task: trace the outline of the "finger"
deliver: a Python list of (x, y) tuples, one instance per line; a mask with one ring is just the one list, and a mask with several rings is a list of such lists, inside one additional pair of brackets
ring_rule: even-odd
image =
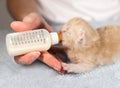
[(40, 52), (32, 52), (24, 55), (18, 56), (17, 56), (14, 58), (16, 62), (16, 63), (21, 64), (31, 64), (40, 56)]
[(34, 29), (39, 28), (39, 27), (42, 23), (42, 22), (37, 14), (33, 13), (30, 14), (24, 17), (23, 21), (15, 21), (11, 23), (11, 28), (15, 31), (20, 32), (21, 31), (25, 31)]
[(63, 72), (61, 61), (59, 60), (54, 56), (48, 52), (43, 52), (40, 56), (40, 58), (37, 58), (43, 62), (57, 71), (61, 73), (64, 73), (64, 70)]
[(30, 23), (32, 27), (32, 29), (34, 29), (39, 28), (42, 23), (42, 20), (39, 15), (35, 13), (32, 13), (24, 17), (23, 22)]
[[(36, 28), (38, 28), (38, 23), (37, 22), (33, 24), (30, 23), (27, 23), (28, 22), (14, 21), (11, 23), (11, 27), (14, 31), (16, 31), (16, 32), (21, 32), (21, 31), (28, 31), (28, 30), (31, 30)], [(45, 29), (47, 29), (49, 32), (52, 32), (53, 31), (52, 28), (48, 24), (46, 24)], [(41, 28), (43, 24), (41, 24)], [(40, 22), (39, 22), (40, 23)], [(40, 24), (39, 25), (40, 25)], [(44, 28), (44, 27), (43, 28)]]
[(48, 30), (50, 32), (54, 31), (53, 30), (52, 28), (42, 17), (35, 13), (32, 13), (28, 15), (29, 16), (24, 17), (23, 22), (31, 23), (37, 28), (44, 28)]
[(33, 29), (31, 24), (19, 21), (15, 21), (11, 23), (11, 27), (14, 31), (18, 32), (31, 30)]

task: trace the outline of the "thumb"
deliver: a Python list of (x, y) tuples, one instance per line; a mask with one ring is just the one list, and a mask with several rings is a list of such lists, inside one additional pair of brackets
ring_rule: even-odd
[(32, 29), (33, 29), (40, 28), (38, 27), (42, 24), (42, 20), (41, 20), (39, 15), (35, 13), (30, 13), (30, 14), (24, 17), (23, 22), (28, 23), (30, 24)]
[(37, 14), (32, 13), (24, 17), (23, 21), (14, 21), (11, 23), (11, 27), (14, 31), (18, 31), (17, 32), (30, 30), (38, 28), (41, 23), (41, 21)]
[(30, 23), (33, 29), (38, 28), (44, 28), (48, 30), (50, 32), (54, 31), (53, 30), (51, 26), (46, 22), (44, 18), (43, 18), (39, 15), (35, 13), (32, 13), (28, 15), (29, 16), (24, 17), (23, 22)]

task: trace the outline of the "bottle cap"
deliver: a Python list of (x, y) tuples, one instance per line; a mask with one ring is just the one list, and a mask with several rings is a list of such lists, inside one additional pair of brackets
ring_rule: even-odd
[(52, 45), (60, 43), (59, 42), (59, 38), (57, 32), (52, 32), (50, 33), (51, 37), (51, 41)]

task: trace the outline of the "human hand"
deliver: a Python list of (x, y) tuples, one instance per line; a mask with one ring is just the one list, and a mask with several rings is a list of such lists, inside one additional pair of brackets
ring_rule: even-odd
[[(48, 30), (50, 33), (52, 30), (52, 28), (46, 23), (44, 19), (37, 14), (35, 13), (32, 13), (28, 14), (28, 15), (24, 17), (22, 21), (14, 21), (11, 23), (11, 27), (14, 31), (18, 32), (31, 30), (40, 28), (44, 28)], [(21, 64), (30, 64), (34, 62), (41, 54), (40, 52), (30, 52), (32, 53), (28, 53), (23, 55), (15, 56), (14, 58), (16, 62), (16, 63)]]

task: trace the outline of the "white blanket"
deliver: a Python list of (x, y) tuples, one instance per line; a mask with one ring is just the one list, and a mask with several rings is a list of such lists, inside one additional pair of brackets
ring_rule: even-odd
[[(118, 62), (114, 64), (106, 66), (100, 67), (88, 73), (82, 74), (67, 74), (63, 75), (59, 74), (54, 70), (50, 68), (46, 65), (38, 61), (37, 61), (31, 65), (27, 66), (21, 65), (16, 64), (13, 59), (13, 57), (8, 56), (6, 49), (5, 42), (5, 35), (10, 32), (10, 28), (9, 30), (5, 29), (0, 29), (0, 88), (120, 88), (120, 62)], [(116, 23), (118, 23), (119, 25), (120, 21)], [(96, 26), (97, 23), (93, 25)], [(103, 24), (104, 23), (100, 24), (103, 25)]]

